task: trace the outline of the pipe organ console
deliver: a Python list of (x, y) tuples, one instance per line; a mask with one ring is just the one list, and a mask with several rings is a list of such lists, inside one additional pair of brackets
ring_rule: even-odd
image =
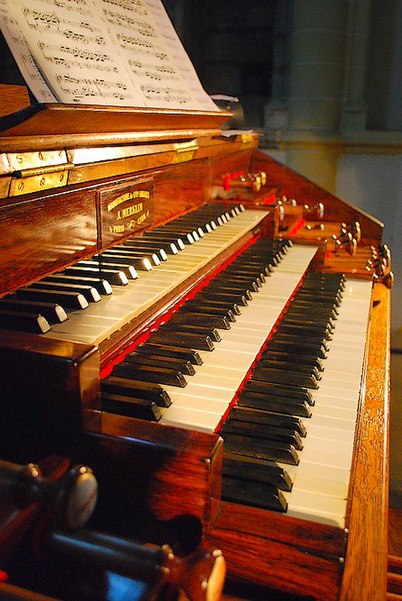
[(385, 596), (387, 549), (387, 455), (389, 296), (392, 275), (389, 250), (382, 244), (382, 224), (260, 152), (256, 134), (220, 132), (228, 113), (40, 105), (3, 119), (0, 141), (1, 158), (0, 355), (2, 365), (0, 458), (9, 462), (36, 462), (55, 454), (92, 467), (100, 484), (94, 527), (119, 537), (134, 537), (137, 541), (176, 545), (189, 554), (200, 543), (223, 552), (230, 578), (295, 596), (330, 601), (381, 601)]

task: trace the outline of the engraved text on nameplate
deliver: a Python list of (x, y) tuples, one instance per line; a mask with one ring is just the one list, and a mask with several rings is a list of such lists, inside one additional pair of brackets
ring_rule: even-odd
[(151, 225), (153, 214), (153, 181), (150, 179), (140, 181), (136, 180), (129, 183), (120, 184), (100, 191), (100, 205), (101, 225), (100, 230), (103, 247), (116, 241), (120, 238)]

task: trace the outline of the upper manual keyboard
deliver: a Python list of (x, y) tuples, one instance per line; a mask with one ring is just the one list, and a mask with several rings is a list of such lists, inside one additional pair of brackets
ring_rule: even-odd
[(245, 210), (243, 206), (206, 205), (158, 228), (118, 245), (89, 260), (82, 261), (68, 268), (60, 274), (53, 274), (5, 298), (0, 300), (0, 327), (23, 331), (36, 331), (45, 337), (91, 344), (99, 344), (165, 296), (181, 286), (190, 276), (207, 268), (208, 264), (259, 225), (266, 215), (267, 211)]

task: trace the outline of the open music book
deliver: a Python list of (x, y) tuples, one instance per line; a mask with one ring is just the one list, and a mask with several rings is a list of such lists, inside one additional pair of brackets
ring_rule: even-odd
[(219, 110), (203, 89), (192, 64), (181, 43), (160, 0), (34, 0), (0, 0), (0, 20), (1, 30), (28, 86), (38, 102), (50, 103), (55, 102), (66, 103), (158, 108), (180, 108), (194, 110)]

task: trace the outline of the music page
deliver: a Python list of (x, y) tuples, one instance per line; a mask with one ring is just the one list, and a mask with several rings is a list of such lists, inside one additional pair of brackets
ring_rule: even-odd
[(58, 102), (158, 108), (177, 108), (217, 110), (216, 106), (205, 92), (160, 0), (34, 0), (1, 0), (0, 20), (2, 30), (25, 79), (38, 101), (48, 102), (55, 98)]
[(7, 0), (9, 13), (18, 24), (24, 36), (34, 60), (39, 67), (48, 84), (58, 101), (65, 103), (75, 103), (121, 105), (138, 105), (140, 98), (135, 92), (113, 44), (109, 38), (108, 29), (100, 17), (92, 0), (37, 0), (33, 3), (28, 0)]
[(9, 12), (6, 0), (0, 0), (0, 28), (7, 43), (18, 65), (22, 75), (35, 98), (40, 102), (55, 102), (56, 99), (46, 82), (36, 64), (22, 33), (18, 22)]
[(197, 74), (191, 61), (175, 30), (165, 9), (159, 0), (144, 0), (151, 12), (160, 33), (163, 37), (171, 60), (181, 75), (182, 80), (188, 91), (191, 95), (198, 108), (204, 110), (217, 110), (217, 107), (202, 87)]

